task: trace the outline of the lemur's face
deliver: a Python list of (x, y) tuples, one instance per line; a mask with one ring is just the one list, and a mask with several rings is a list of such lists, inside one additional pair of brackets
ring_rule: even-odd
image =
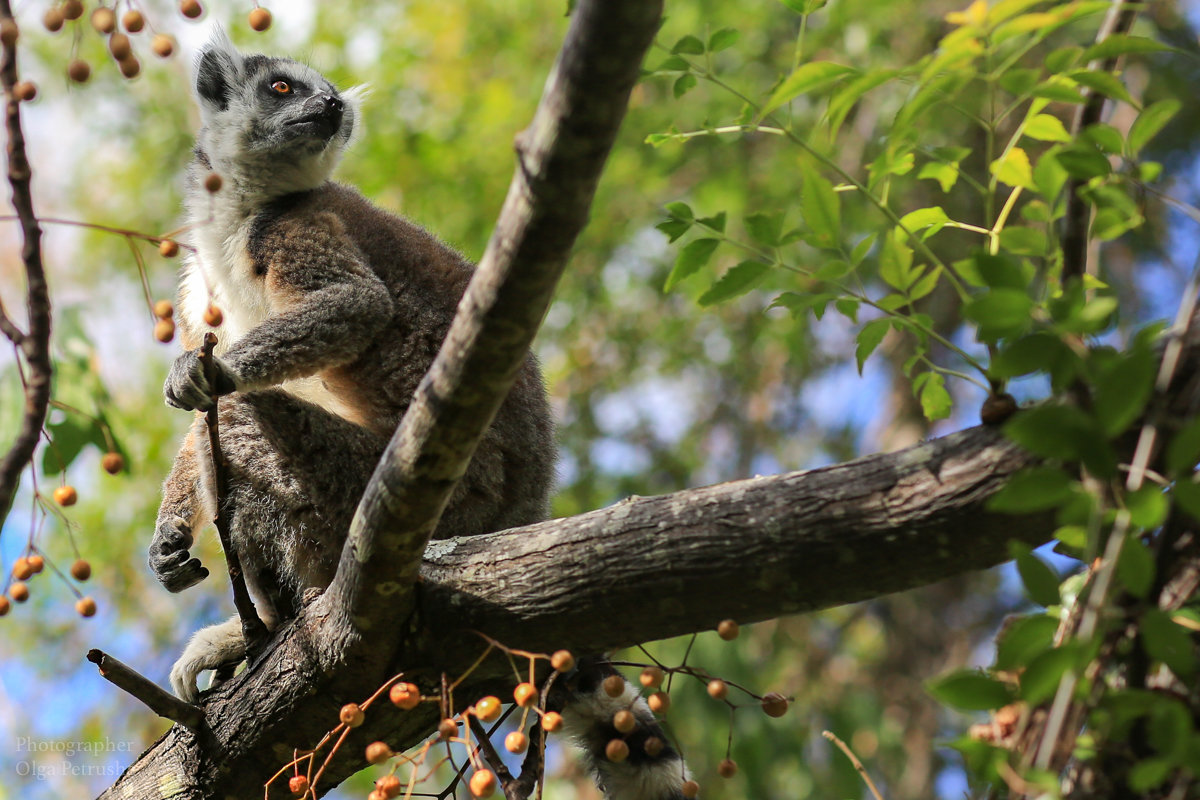
[(204, 123), (200, 146), (216, 172), (229, 171), (253, 178), (256, 183), (278, 183), (279, 187), (267, 186), (267, 190), (294, 191), (317, 186), (327, 180), (340, 154), (350, 142), (357, 115), (353, 99), (345, 96), (317, 71), (291, 59), (241, 54), (220, 33), (200, 52), (194, 84)]

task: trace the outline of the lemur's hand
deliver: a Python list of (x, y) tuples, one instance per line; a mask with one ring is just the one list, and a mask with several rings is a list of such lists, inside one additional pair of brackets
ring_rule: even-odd
[(213, 406), (214, 397), (231, 393), (236, 390), (236, 384), (233, 374), (222, 361), (214, 356), (216, 377), (216, 386), (210, 386), (205, 371), (205, 366), (199, 357), (200, 351), (196, 350), (183, 353), (176, 358), (164, 385), (164, 396), (167, 404), (181, 409), (206, 411)]
[(159, 522), (149, 549), (149, 565), (158, 579), (169, 591), (176, 593), (193, 586), (208, 576), (209, 572), (197, 558), (191, 558), (188, 550), (193, 540), (190, 526), (180, 517), (169, 517)]

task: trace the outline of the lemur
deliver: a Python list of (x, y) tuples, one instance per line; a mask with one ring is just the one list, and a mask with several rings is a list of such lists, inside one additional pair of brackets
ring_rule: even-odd
[[(194, 87), (202, 122), (189, 172), (185, 201), (194, 249), (182, 266), (177, 321), (184, 352), (175, 360), (163, 389), (169, 406), (201, 412), (218, 401), (221, 444), (227, 463), (227, 506), (232, 544), (238, 550), (248, 587), (269, 629), (297, 616), (306, 597), (331, 583), (351, 519), (375, 466), (443, 340), (474, 268), (465, 258), (419, 226), (373, 205), (353, 188), (329, 180), (359, 123), (356, 91), (339, 92), (323, 75), (292, 59), (242, 54), (219, 29), (197, 58)], [(435, 537), (462, 536), (500, 530), (546, 519), (556, 451), (547, 399), (536, 361), (529, 356), (442, 516)], [(630, 685), (621, 697), (609, 698), (599, 686), (612, 667), (595, 663), (571, 678), (563, 716), (581, 744), (606, 795), (614, 800), (669, 800), (680, 797), (686, 770), (670, 745), (652, 758), (639, 748), (621, 765), (604, 759), (614, 711), (633, 708), (642, 738), (663, 735), (650, 710)], [(180, 592), (205, 578), (209, 571), (189, 553), (194, 533), (215, 516), (214, 477), (203, 414), (198, 412), (165, 484), (149, 556), (150, 568), (169, 591)], [(171, 684), (181, 699), (196, 702), (198, 674), (242, 661), (246, 653), (238, 617), (196, 632), (171, 671)], [(211, 329), (218, 337), (215, 386), (209, 384), (198, 356), (203, 335)], [(223, 322), (214, 330), (204, 320), (210, 304), (222, 309)], [(203, 185), (212, 172), (223, 178), (215, 193)]]

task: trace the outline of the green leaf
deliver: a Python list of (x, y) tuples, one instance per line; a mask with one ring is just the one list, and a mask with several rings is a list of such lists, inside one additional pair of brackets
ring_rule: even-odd
[(1157, 365), (1147, 348), (1141, 349), (1123, 357), (1097, 377), (1094, 392), (1093, 410), (1105, 435), (1112, 437), (1124, 432), (1141, 414), (1151, 394), (1157, 369)]
[(1018, 255), (1028, 255), (1041, 256), (1046, 254), (1048, 244), (1043, 227), (1012, 226), (1004, 228), (1000, 233), (1000, 246), (1007, 253)]
[(688, 73), (679, 77), (673, 84), (673, 96), (677, 99), (681, 97), (697, 85), (698, 81), (694, 74)]
[(839, 259), (835, 259), (827, 262), (813, 273), (814, 277), (819, 280), (828, 281), (836, 280), (850, 273), (854, 269), (852, 265)]
[(785, 292), (777, 297), (768, 308), (783, 307), (788, 309), (794, 320), (805, 320), (810, 311), (819, 320), (823, 317), (827, 304), (836, 297), (829, 293), (813, 294), (801, 294), (793, 292)]
[(1096, 149), (1088, 146), (1075, 146), (1058, 151), (1055, 157), (1064, 170), (1072, 177), (1082, 180), (1108, 175), (1112, 168), (1107, 158)]
[(1016, 565), (1026, 591), (1034, 601), (1045, 607), (1057, 605), (1061, 601), (1059, 589), (1060, 580), (1058, 574), (1043, 560), (1035, 554), (1025, 545), (1013, 544), (1012, 549), (1016, 551)]
[(1056, 158), (1058, 149), (1051, 149), (1042, 155), (1034, 169), (1033, 173), (1036, 190), (1045, 198), (1053, 204), (1070, 176)]
[(1055, 618), (1045, 614), (1036, 614), (1018, 618), (1004, 628), (998, 643), (995, 666), (997, 670), (1011, 671), (1027, 665), (1036, 657), (1052, 648), (1059, 623)]
[(873, 231), (864, 237), (856, 244), (851, 252), (851, 261), (855, 266), (859, 265), (870, 251), (879, 235), (879, 231)]
[(693, 274), (708, 262), (721, 240), (714, 238), (701, 238), (688, 243), (680, 252), (664, 286), (664, 291), (669, 291), (682, 280)]
[(901, 228), (895, 228), (884, 240), (879, 259), (879, 276), (886, 283), (896, 289), (903, 291), (913, 284), (919, 276), (919, 271), (913, 269), (913, 251), (906, 243), (907, 236)]
[(672, 218), (689, 221), (694, 219), (694, 215), (692, 210), (688, 204), (681, 202), (672, 202), (665, 205), (666, 211)]
[(744, 224), (747, 232), (754, 240), (771, 247), (778, 246), (780, 242), (784, 212), (771, 213), (763, 212), (758, 212), (745, 217)]
[(1082, 104), (1086, 102), (1085, 98), (1075, 87), (1075, 81), (1060, 75), (1056, 75), (1036, 86), (1031, 94), (1035, 97), (1042, 98), (1054, 101), (1075, 104)]
[(710, 36), (707, 51), (715, 53), (727, 49), (735, 44), (738, 40), (740, 35), (737, 30), (730, 28), (724, 28), (717, 31)]
[(931, 293), (936, 287), (941, 274), (942, 268), (939, 266), (931, 270), (913, 284), (908, 291), (908, 297), (910, 301), (915, 301), (920, 299)]
[(981, 341), (991, 341), (1014, 336), (1022, 332), (1030, 324), (1030, 316), (1035, 304), (1025, 291), (1011, 288), (995, 288), (965, 304), (963, 314), (978, 325), (977, 336)]
[(1150, 53), (1176, 50), (1171, 47), (1149, 38), (1124, 34), (1112, 34), (1103, 41), (1087, 49), (1084, 56), (1085, 61), (1102, 60), (1117, 56), (1135, 53)]
[(1165, 613), (1155, 608), (1150, 608), (1144, 612), (1140, 631), (1144, 650), (1152, 659), (1164, 663), (1178, 678), (1186, 683), (1190, 682), (1196, 671), (1196, 659), (1193, 642), (1186, 630), (1176, 623)]
[(1000, 491), (990, 498), (986, 505), (989, 510), (1010, 513), (1026, 514), (1056, 508), (1071, 496), (1076, 482), (1063, 471), (1055, 467), (1038, 466), (1023, 470), (1014, 475)]
[(686, 233), (691, 227), (691, 223), (685, 220), (673, 219), (662, 222), (655, 226), (659, 230), (669, 237), (669, 243), (675, 241)]
[(930, 162), (923, 165), (917, 175), (918, 179), (929, 179), (936, 180), (940, 185), (943, 192), (948, 193), (956, 183), (959, 175), (959, 167), (955, 164), (946, 164), (935, 162)]
[(1155, 575), (1154, 557), (1136, 536), (1130, 536), (1125, 539), (1116, 567), (1117, 578), (1130, 594), (1139, 598), (1145, 598), (1152, 588)]
[(680, 71), (685, 72), (690, 70), (691, 66), (686, 60), (676, 55), (672, 55), (667, 57), (664, 61), (659, 64), (655, 71), (664, 72), (675, 72)]
[(774, 91), (761, 110), (760, 118), (764, 117), (791, 100), (803, 94), (827, 88), (843, 80), (848, 76), (857, 73), (855, 68), (826, 61), (816, 61), (803, 64), (798, 68)]
[(920, 401), (925, 418), (931, 422), (949, 417), (952, 407), (952, 399), (945, 387), (945, 380), (942, 374), (930, 371), (918, 375), (914, 382), (914, 389)]
[(1181, 479), (1176, 481), (1172, 493), (1176, 504), (1197, 521), (1200, 521), (1200, 485), (1189, 479)]
[(1011, 69), (999, 77), (999, 84), (1004, 90), (1015, 96), (1023, 96), (1030, 92), (1036, 85), (1041, 76), (1041, 70), (1036, 68), (1029, 68), (1025, 69)]
[(863, 366), (866, 360), (882, 341), (891, 326), (890, 320), (885, 318), (870, 321), (864, 325), (857, 337), (856, 356), (859, 374), (862, 374)]
[(704, 43), (694, 35), (685, 35), (676, 42), (671, 51), (672, 54), (702, 55), (705, 51)]
[(1024, 135), (1041, 141), (1064, 142), (1071, 142), (1071, 136), (1058, 118), (1048, 114), (1038, 114), (1030, 119), (1023, 130)]
[(1138, 762), (1130, 769), (1128, 781), (1130, 789), (1140, 795), (1148, 794), (1153, 790), (1164, 783), (1174, 770), (1175, 764), (1170, 760), (1162, 758), (1148, 758)]
[(800, 200), (800, 209), (805, 221), (815, 236), (820, 247), (832, 248), (837, 245), (840, 235), (840, 201), (831, 183), (822, 176), (806, 158), (800, 165), (803, 184)]
[(835, 301), (835, 309), (853, 323), (857, 323), (857, 316), (860, 304), (858, 300), (851, 298), (841, 298)]
[(744, 294), (754, 287), (765, 275), (770, 269), (769, 265), (759, 261), (749, 260), (740, 263), (731, 268), (698, 299), (699, 306), (705, 307), (729, 300)]
[(1057, 336), (1044, 332), (1037, 332), (1021, 338), (1006, 346), (996, 357), (989, 366), (989, 374), (998, 378), (1009, 378), (1041, 371), (1049, 371), (1058, 359), (1070, 354), (1069, 348)]
[(1069, 646), (1060, 646), (1043, 652), (1032, 659), (1020, 676), (1020, 697), (1032, 706), (1040, 704), (1054, 696), (1064, 674), (1075, 666), (1078, 650)]
[(831, 132), (835, 136), (848, 113), (853, 107), (866, 93), (891, 80), (900, 74), (898, 70), (892, 69), (881, 69), (869, 71), (855, 78), (831, 96), (827, 111)]
[(1181, 103), (1174, 99), (1166, 99), (1157, 102), (1145, 108), (1131, 126), (1128, 137), (1128, 147), (1130, 155), (1135, 157), (1143, 148), (1177, 113), (1181, 107)]
[(88, 444), (93, 444), (103, 451), (107, 451), (107, 444), (102, 429), (96, 420), (74, 413), (66, 413), (60, 421), (47, 424), (46, 429), (50, 436), (50, 442), (42, 451), (42, 471), (48, 477), (58, 475), (70, 466)]
[(1080, 69), (1067, 73), (1070, 78), (1080, 84), (1114, 99), (1122, 101), (1137, 107), (1137, 103), (1122, 83), (1112, 74), (1108, 72)]
[(1079, 62), (1083, 52), (1083, 48), (1075, 45), (1070, 45), (1055, 50), (1047, 55), (1044, 63), (1048, 71), (1052, 73), (1059, 73), (1069, 69), (1073, 65)]
[(726, 212), (722, 211), (712, 217), (698, 218), (695, 223), (702, 225), (719, 232), (724, 233), (726, 220)]
[(1169, 505), (1169, 501), (1162, 488), (1155, 484), (1148, 483), (1135, 492), (1127, 494), (1125, 498), (1126, 506), (1130, 513), (1131, 521), (1137, 526), (1147, 530), (1156, 528), (1165, 520)]
[(928, 227), (935, 227), (934, 234), (952, 220), (939, 205), (915, 210), (906, 214), (901, 218), (900, 223), (907, 230), (915, 232)]
[(1012, 147), (1008, 152), (993, 162), (990, 167), (990, 171), (999, 181), (1014, 187), (1032, 188), (1033, 184), (1032, 169), (1031, 164), (1025, 151), (1018, 147)]
[(976, 671), (963, 669), (930, 681), (927, 685), (927, 689), (932, 696), (945, 705), (967, 711), (997, 709), (1009, 704), (1013, 698), (1013, 691), (1009, 685)]
[(1186, 425), (1173, 436), (1167, 449), (1167, 467), (1173, 473), (1190, 473), (1200, 459), (1200, 418)]
[(1014, 441), (1037, 455), (1062, 461), (1076, 461), (1093, 445), (1098, 433), (1086, 412), (1078, 408), (1058, 405), (1045, 405), (1020, 411), (1004, 425), (1005, 434)]
[(1108, 154), (1117, 155), (1122, 154), (1124, 147), (1124, 141), (1120, 132), (1110, 125), (1103, 123), (1094, 123), (1086, 128), (1083, 132), (1083, 138), (1091, 142)]

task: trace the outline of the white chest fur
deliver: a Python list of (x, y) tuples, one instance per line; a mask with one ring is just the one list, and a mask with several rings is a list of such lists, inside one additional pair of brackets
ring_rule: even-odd
[[(196, 238), (196, 251), (186, 262), (181, 288), (179, 313), (184, 317), (190, 329), (202, 334), (211, 331), (217, 336), (216, 354), (222, 355), (249, 333), (266, 322), (273, 313), (264, 277), (254, 274), (254, 265), (247, 250), (249, 223), (237, 227), (232, 234), (223, 239), (210, 230), (201, 230)], [(358, 423), (362, 422), (352, 408), (327, 388), (318, 375), (284, 381), (279, 387), (297, 397), (320, 406), (329, 412)], [(223, 319), (220, 327), (209, 326), (204, 320), (204, 315), (210, 303), (221, 310)]]

